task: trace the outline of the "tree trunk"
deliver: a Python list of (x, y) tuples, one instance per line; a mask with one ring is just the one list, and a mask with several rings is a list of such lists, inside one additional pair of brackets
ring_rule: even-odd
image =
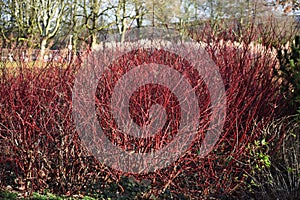
[(97, 46), (97, 37), (96, 33), (92, 33), (91, 38), (91, 42), (90, 47), (92, 50), (96, 48)]
[(47, 37), (46, 37), (42, 39), (41, 44), (39, 58), (39, 60), (43, 60), (45, 55), (46, 47), (48, 39)]
[(126, 20), (125, 18), (122, 22), (122, 27), (121, 38), (121, 42), (122, 44), (125, 40), (125, 36), (127, 29), (127, 25)]

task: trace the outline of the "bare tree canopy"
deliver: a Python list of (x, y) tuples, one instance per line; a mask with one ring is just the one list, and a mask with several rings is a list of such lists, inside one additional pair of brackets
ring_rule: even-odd
[(192, 22), (206, 20), (226, 19), (235, 18), (242, 22), (248, 18), (263, 16), (268, 14), (291, 15), (299, 15), (300, 5), (299, 1), (295, 0), (257, 0), (253, 1), (249, 0), (146, 0), (111, 0), (107, 1), (101, 0), (41, 0), (37, 1), (33, 0), (0, 0), (0, 29), (1, 43), (3, 47), (18, 46), (25, 46), (33, 48), (41, 48), (41, 56), (47, 48), (64, 48), (67, 44), (61, 39), (72, 38), (73, 49), (77, 48), (78, 43), (87, 43), (92, 49), (101, 39), (101, 35), (110, 32), (117, 32), (121, 34), (123, 38), (127, 30), (132, 27), (153, 26), (163, 26), (168, 27), (177, 24), (181, 30)]

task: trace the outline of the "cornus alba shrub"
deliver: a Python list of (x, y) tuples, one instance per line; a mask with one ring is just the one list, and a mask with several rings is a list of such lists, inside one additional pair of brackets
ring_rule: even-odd
[[(63, 60), (57, 61), (53, 61), (46, 63), (39, 61), (35, 63), (7, 63), (1, 69), (0, 93), (1, 98), (0, 103), (1, 107), (0, 116), (0, 159), (1, 163), (0, 172), (1, 176), (0, 181), (1, 185), (9, 185), (13, 187), (17, 190), (29, 192), (41, 190), (48, 188), (57, 193), (71, 193), (86, 187), (88, 181), (95, 181), (97, 177), (103, 170), (96, 166), (91, 157), (88, 157), (81, 145), (73, 123), (71, 115), (72, 97), (72, 89), (75, 72), (80, 66), (80, 61), (76, 59), (71, 63), (67, 63)], [(105, 178), (105, 175), (101, 176), (101, 178)]]
[[(76, 130), (72, 116), (72, 90), (75, 77), (79, 67), (85, 67), (79, 63), (50, 62), (44, 67), (31, 67), (23, 63), (19, 63), (18, 68), (2, 68), (0, 86), (0, 136), (1, 150), (0, 154), (1, 168), (1, 185), (13, 185), (20, 190), (24, 189), (28, 191), (50, 189), (57, 193), (73, 194), (79, 191), (102, 193), (114, 181), (119, 191), (124, 193), (124, 188), (120, 182), (122, 176), (132, 176), (138, 181), (145, 180), (150, 187), (140, 195), (145, 198), (155, 195), (169, 194), (169, 196), (201, 198), (216, 194), (226, 194), (231, 193), (247, 181), (244, 175), (252, 169), (248, 163), (250, 155), (249, 143), (260, 137), (260, 128), (271, 119), (280, 113), (279, 107), (284, 104), (273, 75), (273, 71), (277, 64), (276, 57), (268, 47), (256, 46), (247, 42), (237, 45), (229, 41), (219, 42), (223, 39), (221, 35), (217, 39), (197, 38), (206, 41), (202, 45), (218, 67), (225, 87), (227, 102), (227, 107), (225, 123), (219, 139), (213, 150), (203, 158), (198, 156), (204, 134), (207, 130), (211, 116), (210, 107), (211, 101), (207, 87), (196, 70), (183, 59), (160, 48), (144, 49), (129, 52), (113, 62), (100, 78), (95, 97), (95, 105), (99, 122), (105, 135), (115, 145), (129, 152), (141, 152), (145, 153), (157, 150), (170, 143), (177, 133), (180, 119), (180, 107), (178, 97), (165, 87), (155, 84), (148, 84), (141, 87), (131, 95), (129, 103), (130, 117), (140, 126), (146, 125), (151, 117), (151, 106), (157, 104), (162, 106), (165, 110), (166, 123), (160, 131), (150, 137), (144, 138), (137, 138), (120, 130), (112, 113), (112, 108), (110, 102), (115, 86), (119, 79), (136, 66), (149, 63), (157, 63), (171, 66), (185, 77), (195, 90), (200, 109), (198, 133), (186, 152), (178, 159), (165, 168), (159, 169), (154, 172), (134, 174), (115, 170), (96, 160), (84, 147)], [(267, 136), (266, 140), (270, 142), (273, 138)], [(121, 161), (115, 160), (116, 164)]]
[[(160, 149), (172, 141), (177, 132), (180, 119), (180, 107), (177, 97), (168, 88), (155, 84), (149, 84), (142, 87), (132, 94), (129, 103), (129, 110), (134, 122), (142, 126), (146, 124), (151, 116), (150, 107), (158, 103), (164, 107), (167, 113), (167, 123), (155, 136), (144, 138), (137, 138), (121, 131), (114, 117), (112, 109), (117, 111), (120, 107), (111, 107), (110, 102), (117, 82), (131, 70), (138, 66), (153, 63), (171, 66), (182, 74), (194, 88), (199, 101), (200, 108), (199, 117), (199, 129), (198, 134), (186, 154), (168, 167), (151, 173), (141, 174), (130, 174), (139, 179), (149, 179), (152, 186), (151, 193), (183, 194), (195, 197), (201, 197), (221, 193), (231, 193), (247, 182), (246, 177), (253, 167), (249, 164), (251, 150), (248, 144), (262, 137), (261, 128), (276, 115), (280, 113), (277, 108), (284, 105), (278, 90), (278, 85), (272, 71), (278, 66), (274, 49), (253, 43), (226, 41), (221, 37), (200, 45), (208, 52), (219, 68), (226, 89), (227, 105), (227, 114), (224, 128), (218, 143), (210, 154), (204, 158), (198, 156), (204, 133), (207, 131), (209, 119), (212, 115), (209, 111), (211, 102), (207, 88), (198, 73), (183, 58), (166, 51), (162, 48), (142, 49), (127, 52), (110, 65), (109, 70), (104, 72), (100, 79), (96, 94), (98, 115), (105, 134), (112, 143), (131, 153), (146, 153)], [(105, 48), (99, 47), (98, 51), (106, 51), (111, 48), (118, 48), (117, 43), (109, 43)], [(164, 41), (154, 41), (156, 47), (170, 45)], [(127, 92), (128, 85), (124, 85), (122, 92)], [(266, 139), (270, 143), (273, 139), (270, 134)], [(116, 165), (123, 160), (115, 160)], [(118, 50), (113, 50), (116, 54), (119, 55)], [(118, 101), (125, 101), (119, 97)], [(171, 82), (173, 76), (169, 75)], [(148, 41), (142, 41), (145, 45)]]

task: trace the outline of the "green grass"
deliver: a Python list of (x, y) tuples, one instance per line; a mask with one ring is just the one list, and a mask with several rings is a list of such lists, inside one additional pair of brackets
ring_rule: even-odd
[(42, 194), (35, 192), (30, 196), (25, 198), (23, 197), (19, 197), (22, 195), (18, 195), (18, 193), (4, 190), (2, 191), (0, 191), (0, 199), (15, 200), (66, 200), (64, 199), (71, 200), (76, 200), (80, 199), (85, 200), (95, 200), (97, 199), (88, 196), (78, 197), (73, 197), (57, 196), (51, 193), (47, 192), (46, 192), (43, 194)]
[(13, 199), (11, 200), (17, 199), (17, 195), (18, 197), (17, 193), (6, 191), (0, 191), (0, 199)]

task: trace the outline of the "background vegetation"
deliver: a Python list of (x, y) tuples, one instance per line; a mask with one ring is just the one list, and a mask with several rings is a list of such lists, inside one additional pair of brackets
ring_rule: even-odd
[(237, 26), (241, 26), (251, 19), (255, 18), (258, 23), (268, 23), (267, 17), (271, 15), (282, 19), (284, 15), (295, 16), (299, 13), (299, 2), (294, 0), (258, 0), (254, 1), (244, 0), (210, 0), (206, 1), (202, 0), (165, 0), (161, 1), (155, 0), (146, 1), (142, 0), (113, 0), (109, 1), (93, 0), (58, 0), (60, 1), (48, 0), (37, 1), (29, 0), (2, 0), (0, 3), (0, 18), (1, 44), (3, 48), (21, 48), (19, 47), (40, 48), (43, 54), (46, 49), (59, 49), (66, 48), (70, 41), (70, 37), (72, 37), (71, 41), (73, 50), (78, 50), (85, 49), (85, 44), (93, 47), (111, 31), (124, 35), (128, 29), (135, 27), (150, 26), (175, 26), (179, 29), (184, 29), (194, 23), (202, 22), (208, 20), (213, 23), (220, 19), (236, 20)]

